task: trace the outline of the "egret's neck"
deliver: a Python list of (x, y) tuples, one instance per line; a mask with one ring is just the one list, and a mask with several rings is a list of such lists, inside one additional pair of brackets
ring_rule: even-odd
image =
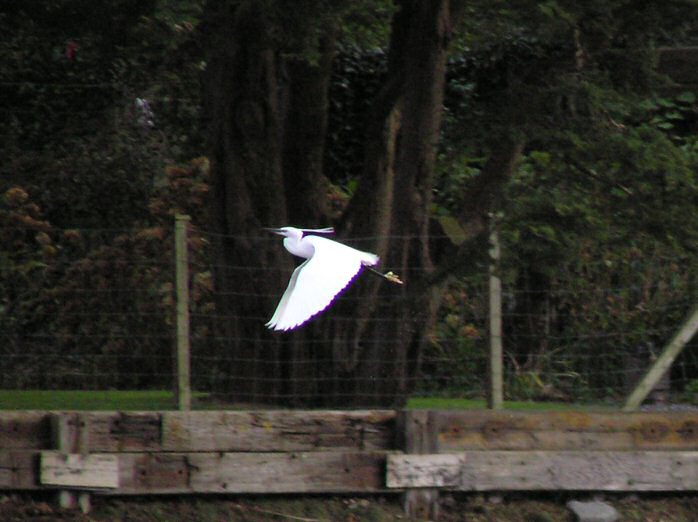
[(299, 234), (298, 236), (294, 236), (286, 237), (283, 241), (284, 247), (292, 254), (296, 256), (304, 258), (308, 258), (312, 257), (314, 251), (312, 245), (306, 242), (302, 242), (302, 235)]

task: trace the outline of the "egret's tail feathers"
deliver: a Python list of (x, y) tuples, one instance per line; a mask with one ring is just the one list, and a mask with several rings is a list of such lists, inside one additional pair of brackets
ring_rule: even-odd
[(367, 252), (363, 252), (363, 256), (361, 261), (363, 265), (374, 266), (379, 263), (380, 257), (372, 253)]

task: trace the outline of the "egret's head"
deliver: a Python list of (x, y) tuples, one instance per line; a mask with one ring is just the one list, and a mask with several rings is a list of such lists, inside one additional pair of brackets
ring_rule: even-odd
[(332, 227), (328, 227), (319, 229), (304, 229), (287, 226), (279, 228), (265, 228), (267, 231), (290, 238), (300, 239), (306, 232), (318, 234), (334, 234), (334, 230)]
[(302, 237), (303, 233), (301, 229), (298, 229), (293, 227), (285, 226), (287, 227), (275, 228), (266, 228), (265, 230), (282, 236), (294, 238), (298, 238)]

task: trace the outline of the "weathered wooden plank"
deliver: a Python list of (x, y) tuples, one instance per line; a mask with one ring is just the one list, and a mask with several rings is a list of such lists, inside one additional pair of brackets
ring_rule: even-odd
[[(99, 491), (104, 494), (257, 493), (290, 493), (377, 492), (386, 488), (417, 488), (416, 492), (432, 490), (437, 487), (462, 490), (503, 490), (689, 491), (698, 489), (698, 452), (634, 451), (625, 452), (587, 451), (468, 451), (455, 455), (405, 455), (389, 453), (332, 453), (328, 452), (223, 454), (215, 453), (127, 453), (90, 455), (89, 458), (114, 458), (118, 460), (118, 486)], [(95, 484), (71, 480), (70, 485), (37, 478), (40, 452), (30, 451), (0, 451), (0, 489), (22, 490), (90, 487)], [(387, 468), (387, 481), (383, 484), (383, 473)]]
[[(455, 461), (443, 461), (444, 454), (413, 456), (389, 454), (387, 468), (396, 472), (389, 484), (395, 487), (429, 487), (457, 483), (452, 489), (468, 491), (500, 490), (504, 491), (523, 490), (586, 490), (609, 491), (684, 491), (698, 489), (698, 452), (628, 451), (468, 451), (458, 455), (463, 459), (460, 470), (455, 469)], [(446, 476), (446, 481), (435, 469)], [(433, 456), (434, 462), (429, 462)]]
[(438, 453), (471, 450), (499, 449), (510, 450), (692, 450), (698, 449), (698, 416), (691, 412), (643, 413), (532, 412), (457, 411), (434, 412), (438, 443)]
[(38, 479), (37, 475), (39, 456), (39, 450), (8, 450), (0, 450), (0, 489), (22, 490), (29, 489), (36, 489), (38, 486)]
[(307, 493), (374, 492), (384, 490), (385, 454), (358, 452), (300, 452), (298, 453), (243, 453), (205, 454), (190, 454), (188, 463), (192, 466), (191, 479), (191, 487), (194, 492), (241, 493)]
[(162, 414), (155, 412), (92, 412), (83, 414), (84, 422), (89, 432), (89, 452), (152, 451), (162, 450)]
[(388, 455), (386, 481), (387, 488), (413, 488), (456, 487), (460, 485), (460, 478), (465, 462), (465, 454), (400, 455)]
[(119, 484), (118, 456), (111, 454), (71, 454), (52, 451), (45, 451), (41, 453), (40, 466), (40, 483), (45, 486), (59, 486), (69, 488), (87, 488), (91, 489), (112, 488), (117, 488)]
[(51, 445), (51, 428), (49, 419), (46, 413), (37, 411), (27, 412), (20, 412), (6, 411), (0, 413), (0, 448), (7, 449), (50, 449)]
[(189, 463), (188, 454), (156, 453), (118, 453), (120, 474), (119, 476), (120, 488), (112, 493), (137, 494), (152, 494), (189, 493), (193, 492), (190, 485), (190, 473), (192, 469)]
[(127, 412), (76, 412), (17, 414), (7, 415), (0, 412), (0, 440), (8, 442), (3, 448), (23, 448), (56, 449), (55, 432), (52, 440), (51, 422), (56, 433), (59, 420), (62, 424), (61, 434), (67, 452), (79, 452), (158, 451), (239, 451), (381, 450), (395, 447), (395, 412), (391, 410), (365, 411), (278, 411), (263, 412)]
[(698, 484), (690, 474), (684, 472), (686, 466), (693, 468), (698, 465), (698, 453), (694, 452), (576, 452), (572, 451), (556, 452), (468, 452), (460, 490), (499, 489), (500, 485), (507, 484), (507, 490), (592, 490), (615, 491), (668, 491), (697, 489)]
[(170, 451), (327, 451), (352, 450), (382, 450), (393, 448), (395, 436), (395, 411), (286, 411), (280, 410), (263, 412), (239, 411), (199, 412), (163, 412), (163, 450)]
[(365, 493), (385, 491), (385, 452), (322, 452), (275, 453), (226, 453), (210, 452), (149, 454), (145, 453), (119, 453), (119, 488), (99, 492), (107, 495), (154, 494), (212, 493)]

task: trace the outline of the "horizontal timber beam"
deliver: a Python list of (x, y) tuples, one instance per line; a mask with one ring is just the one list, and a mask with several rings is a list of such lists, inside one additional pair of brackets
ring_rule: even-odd
[(443, 487), (450, 490), (469, 491), (532, 491), (537, 490), (642, 491), (690, 491), (698, 489), (698, 452), (621, 451), (467, 451), (456, 454), (410, 455), (389, 455), (387, 466), (387, 483), (390, 488), (406, 488)]
[(77, 455), (61, 455), (54, 452), (44, 452), (41, 456), (41, 479), (46, 486), (97, 489), (101, 495), (234, 493), (238, 494), (313, 493), (372, 493), (385, 491), (384, 479), (386, 456), (385, 452), (337, 452), (243, 453), (202, 452), (184, 453), (120, 453), (90, 454), (88, 458)]

